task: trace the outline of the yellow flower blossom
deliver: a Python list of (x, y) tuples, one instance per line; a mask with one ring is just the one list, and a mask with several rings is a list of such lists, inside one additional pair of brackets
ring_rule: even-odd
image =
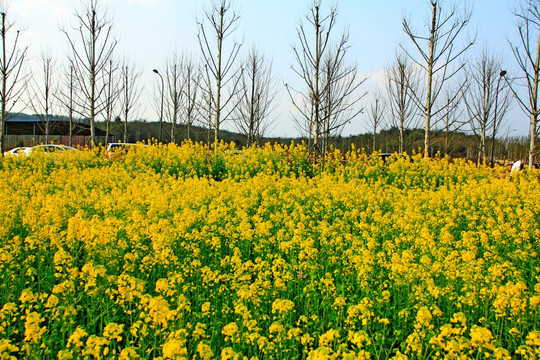
[(526, 340), (526, 344), (530, 346), (536, 346), (540, 347), (540, 331), (531, 331), (527, 336)]
[(122, 341), (122, 335), (125, 324), (118, 324), (111, 322), (105, 326), (103, 334), (104, 337), (110, 340), (114, 340), (118, 342)]
[(58, 360), (70, 360), (74, 359), (74, 356), (72, 352), (68, 350), (60, 350), (58, 353)]
[(238, 325), (234, 322), (228, 324), (224, 327), (223, 328), (221, 332), (225, 337), (225, 341), (230, 341), (234, 342), (238, 340), (238, 330), (239, 332)]
[(75, 347), (80, 348), (84, 346), (84, 342), (83, 339), (87, 337), (88, 333), (83, 329), (79, 327), (77, 327), (73, 333), (70, 336), (68, 340), (67, 345), (69, 347)]
[(472, 346), (477, 347), (481, 347), (492, 342), (493, 336), (490, 330), (485, 328), (474, 325), (471, 328), (471, 342)]
[(133, 360), (140, 359), (140, 357), (137, 353), (135, 349), (132, 347), (123, 348), (119, 355), (118, 360)]
[(240, 360), (240, 355), (235, 352), (231, 347), (227, 347), (223, 349), (222, 348), (220, 360)]
[(319, 341), (319, 346), (323, 347), (325, 346), (332, 347), (332, 343), (333, 343), (335, 339), (339, 338), (339, 331), (334, 329), (331, 329), (326, 332), (320, 336)]
[(16, 356), (12, 356), (11, 353), (15, 353), (19, 351), (19, 347), (12, 345), (10, 340), (6, 339), (0, 339), (0, 357), (1, 359), (10, 360), (16, 360), (17, 358)]
[(210, 346), (204, 342), (199, 342), (197, 346), (197, 352), (201, 359), (205, 360), (209, 360), (213, 358), (213, 351), (212, 351)]
[(201, 310), (204, 315), (208, 315), (208, 314), (210, 311), (210, 306), (211, 306), (210, 302), (206, 302), (201, 306)]
[(289, 312), (293, 310), (295, 305), (294, 302), (286, 299), (276, 299), (272, 304), (272, 313), (278, 313), (281, 315)]
[(308, 144), (267, 144), (233, 152), (234, 145), (221, 143), (209, 150), (206, 144), (187, 141), (182, 144), (151, 144), (114, 161), (105, 160), (97, 147), (60, 157), (35, 156), (0, 159), (0, 280), (4, 297), (0, 311), (0, 358), (56, 356), (63, 359), (193, 358), (327, 358), (360, 359), (379, 356), (405, 358), (540, 358), (540, 335), (536, 332), (540, 300), (540, 267), (538, 263), (540, 172), (527, 170), (510, 182), (503, 166), (490, 167), (460, 159), (412, 157), (414, 161), (379, 162), (356, 146), (345, 152), (330, 149), (323, 164), (311, 158)]
[(307, 359), (310, 360), (331, 360), (338, 359), (338, 354), (334, 353), (334, 352), (331, 348), (325, 347), (320, 347), (318, 348), (313, 350), (309, 352)]
[(185, 340), (176, 339), (172, 339), (168, 341), (163, 345), (163, 355), (165, 359), (178, 359), (178, 360), (182, 359), (187, 360), (187, 350), (185, 346)]
[(44, 320), (39, 313), (35, 312), (31, 312), (31, 313), (27, 315), (25, 323), (25, 336), (24, 340), (33, 343), (38, 343), (46, 330), (45, 326), (40, 327), (40, 325)]
[(82, 354), (86, 356), (90, 356), (96, 358), (101, 358), (107, 355), (109, 351), (108, 347), (109, 341), (103, 337), (98, 336), (94, 335), (90, 335), (87, 340), (83, 349)]

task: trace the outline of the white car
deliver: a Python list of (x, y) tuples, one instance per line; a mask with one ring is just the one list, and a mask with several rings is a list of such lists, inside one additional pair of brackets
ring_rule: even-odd
[(31, 147), (17, 147), (5, 152), (4, 151), (4, 156), (8, 156), (9, 155), (11, 156), (28, 155), (31, 150)]
[(149, 145), (138, 143), (109, 143), (106, 149), (106, 157), (109, 159), (123, 155), (124, 155), (131, 149), (138, 147), (144, 146), (148, 146)]
[(49, 144), (45, 144), (43, 145), (38, 145), (31, 148), (30, 149), (31, 152), (37, 151), (41, 151), (47, 153), (61, 152), (69, 150), (73, 150), (78, 151), (76, 148), (64, 145)]

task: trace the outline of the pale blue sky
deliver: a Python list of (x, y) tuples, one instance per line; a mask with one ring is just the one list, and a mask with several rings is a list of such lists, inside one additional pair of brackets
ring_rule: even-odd
[[(115, 34), (119, 41), (118, 54), (130, 57), (143, 71), (145, 114), (149, 120), (157, 120), (159, 116), (149, 102), (159, 81), (152, 72), (153, 68), (162, 69), (168, 56), (174, 51), (190, 53), (196, 57), (199, 53), (196, 37), (196, 20), (209, 5), (209, 0), (103, 0), (115, 25)], [(412, 44), (404, 35), (401, 24), (403, 16), (407, 16), (418, 30), (422, 28), (429, 12), (428, 0), (342, 0), (338, 2), (340, 15), (337, 29), (349, 28), (351, 42), (350, 59), (355, 60), (361, 73), (371, 79), (366, 86), (367, 91), (380, 79), (385, 66), (389, 65), (400, 43), (408, 46)], [(282, 83), (298, 84), (299, 78), (290, 70), (294, 60), (291, 45), (296, 42), (296, 27), (308, 12), (312, 0), (236, 0), (235, 5), (241, 16), (238, 29), (231, 37), (244, 42), (244, 51), (255, 45), (273, 60), (273, 70), (282, 90)], [(16, 16), (17, 22), (26, 28), (22, 38), (30, 44), (31, 52), (37, 60), (42, 49), (49, 49), (63, 62), (68, 51), (66, 40), (59, 30), (59, 26), (73, 22), (73, 10), (79, 2), (74, 0), (9, 0), (11, 14)], [(485, 44), (503, 57), (509, 71), (516, 68), (506, 38), (515, 37), (516, 31), (512, 9), (515, 0), (476, 0), (468, 2), (473, 5), (474, 11), (469, 32), (477, 32), (478, 43), (469, 56), (473, 56)], [(272, 134), (282, 136), (296, 136), (297, 132), (292, 123), (291, 107), (286, 94), (278, 97), (282, 103), (276, 114), (278, 119)], [(508, 121), (516, 131), (512, 134), (527, 134), (528, 118), (517, 109), (508, 114)], [(367, 132), (366, 120), (361, 116), (345, 128), (344, 135)], [(323, 6), (331, 3), (325, 0)]]

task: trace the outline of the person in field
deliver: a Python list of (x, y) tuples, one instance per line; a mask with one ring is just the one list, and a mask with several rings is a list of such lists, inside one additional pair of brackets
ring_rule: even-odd
[(510, 177), (512, 178), (514, 174), (522, 170), (524, 161), (522, 160), (524, 159), (520, 159), (516, 161), (515, 161), (512, 166), (510, 172)]

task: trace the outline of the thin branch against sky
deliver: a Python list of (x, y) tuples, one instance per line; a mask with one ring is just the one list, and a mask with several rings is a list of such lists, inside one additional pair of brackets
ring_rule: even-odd
[[(205, 0), (196, 1), (184, 0), (103, 0), (115, 24), (119, 53), (133, 53), (133, 59), (143, 72), (141, 82), (145, 90), (142, 108), (146, 109), (143, 115), (151, 121), (158, 120), (151, 106), (151, 95), (156, 84), (152, 69), (162, 65), (171, 51), (176, 50), (194, 55), (198, 52), (196, 21), (210, 4)], [(341, 16), (338, 28), (348, 25), (351, 43), (350, 56), (357, 61), (359, 72), (370, 77), (368, 82), (383, 85), (377, 79), (383, 80), (382, 72), (391, 62), (399, 43), (405, 42), (400, 22), (404, 13), (411, 14), (415, 20), (421, 21), (425, 14), (425, 0), (390, 0), (383, 2), (376, 0), (357, 1), (343, 0), (338, 3)], [(241, 17), (237, 32), (239, 39), (244, 41), (245, 46), (240, 57), (245, 58), (248, 49), (253, 45), (259, 46), (261, 50), (270, 55), (275, 75), (292, 86), (298, 85), (289, 68), (295, 57), (289, 48), (296, 35), (295, 28), (311, 0), (275, 0), (270, 3), (258, 1), (237, 1)], [(30, 46), (31, 57), (37, 59), (44, 48), (53, 48), (53, 57), (67, 62), (67, 45), (59, 30), (59, 25), (71, 23), (74, 1), (43, 0), (10, 0), (12, 13), (25, 30), (23, 38)], [(475, 0), (471, 25), (477, 28), (480, 42), (486, 42), (496, 50), (501, 52), (509, 70), (515, 65), (505, 39), (514, 35), (513, 0)], [(277, 97), (281, 103), (278, 112), (282, 114), (272, 132), (277, 135), (295, 136), (296, 132), (290, 114), (292, 109), (283, 87)], [(528, 120), (519, 111), (508, 113), (509, 121), (515, 122), (519, 133), (527, 134)], [(360, 121), (354, 121), (344, 129), (343, 135), (362, 133), (366, 119), (361, 116)]]

